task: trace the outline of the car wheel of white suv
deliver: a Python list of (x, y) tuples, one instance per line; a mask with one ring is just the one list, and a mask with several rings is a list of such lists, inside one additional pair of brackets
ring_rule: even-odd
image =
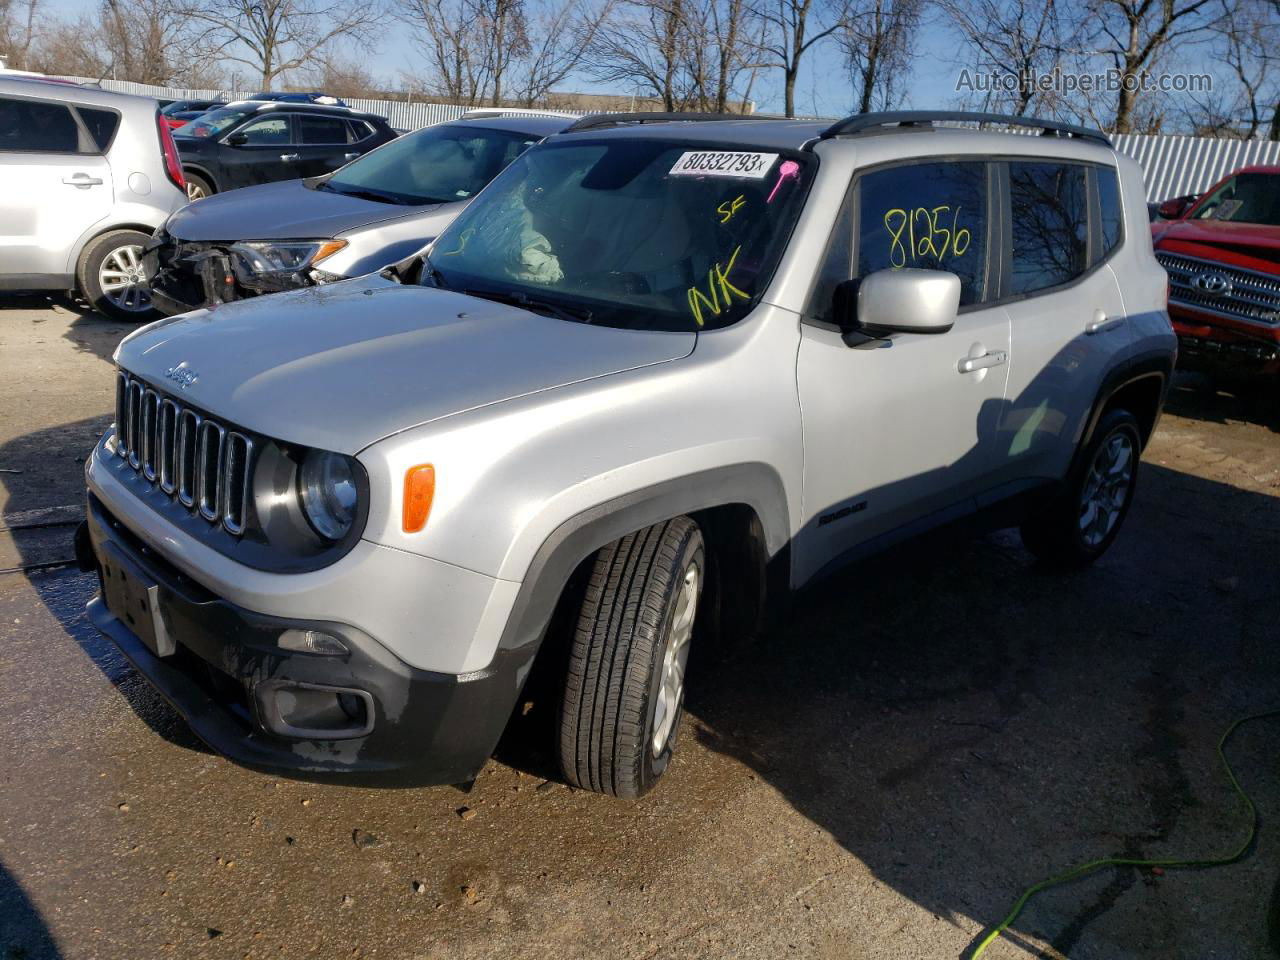
[(560, 717), (559, 758), (564, 775), (574, 786), (623, 797), (636, 798), (652, 788), (669, 763), (683, 713), (684, 678), (706, 569), (704, 544), (699, 528), (689, 517), (679, 517), (628, 535), (601, 549), (595, 558), (571, 643)]
[(78, 288), (92, 308), (114, 319), (138, 322), (148, 321), (158, 316), (152, 306), (150, 286), (142, 266), (142, 249), (151, 239), (147, 234), (133, 230), (120, 230), (105, 234), (90, 243), (81, 256), (77, 272)]
[(1116, 538), (1133, 499), (1142, 447), (1140, 428), (1136, 419), (1128, 410), (1112, 409), (1102, 416), (1067, 483), (1065, 491), (1024, 523), (1021, 532), (1024, 543), (1037, 558), (1051, 565), (1064, 568), (1080, 568), (1100, 557)]

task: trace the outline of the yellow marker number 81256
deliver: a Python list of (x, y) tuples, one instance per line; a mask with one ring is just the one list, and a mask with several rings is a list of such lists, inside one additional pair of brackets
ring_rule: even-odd
[(910, 210), (894, 208), (887, 211), (883, 219), (884, 225), (890, 236), (889, 260), (892, 267), (901, 268), (923, 259), (941, 263), (947, 257), (962, 257), (971, 245), (971, 234), (969, 229), (959, 225), (960, 206), (941, 205), (931, 208), (918, 207)]

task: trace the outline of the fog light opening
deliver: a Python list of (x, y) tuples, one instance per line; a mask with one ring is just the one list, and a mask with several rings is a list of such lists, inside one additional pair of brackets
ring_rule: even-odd
[(328, 656), (340, 656), (347, 655), (349, 651), (345, 644), (338, 638), (326, 632), (308, 629), (290, 629), (283, 632), (278, 639), (278, 645), (283, 649), (295, 652)]

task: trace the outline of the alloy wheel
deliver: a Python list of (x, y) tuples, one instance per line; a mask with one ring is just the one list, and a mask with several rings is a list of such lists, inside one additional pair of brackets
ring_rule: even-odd
[(125, 245), (112, 250), (103, 260), (98, 271), (99, 286), (112, 305), (125, 312), (142, 313), (151, 309), (151, 293), (142, 263), (142, 247), (138, 245)]
[(1079, 527), (1082, 543), (1091, 548), (1098, 547), (1112, 531), (1119, 521), (1128, 498), (1136, 467), (1135, 447), (1131, 436), (1126, 431), (1116, 431), (1097, 451), (1085, 482), (1080, 505)]
[(668, 745), (680, 707), (689, 652), (700, 589), (700, 571), (696, 563), (690, 565), (684, 577), (664, 643), (660, 685), (656, 698), (651, 749), (655, 758), (661, 755)]

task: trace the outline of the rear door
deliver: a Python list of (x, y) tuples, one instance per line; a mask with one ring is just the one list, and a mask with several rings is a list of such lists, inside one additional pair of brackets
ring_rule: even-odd
[(296, 116), (296, 127), (299, 132), (298, 161), (299, 176), (307, 177), (318, 176), (334, 170), (360, 154), (350, 142), (351, 132), (347, 120), (341, 117), (301, 113)]
[(113, 185), (110, 167), (90, 132), (67, 105), (53, 101), (6, 96), (0, 100), (0, 285), (19, 287), (25, 282), (39, 288), (66, 280), (68, 255), (80, 237), (108, 215), (113, 205)]
[[(1118, 200), (1114, 168), (1031, 158), (1002, 165), (1009, 229), (1002, 297), (1010, 316), (1012, 342), (1007, 403), (999, 422), (995, 481), (1021, 482), (1060, 478), (1067, 470), (1079, 436), (1108, 369), (1126, 352), (1130, 336), (1118, 282), (1108, 260), (1119, 241)], [(1111, 213), (1106, 219), (1098, 213), (1104, 204)]]
[[(225, 190), (257, 184), (297, 178), (303, 175), (298, 172), (299, 155), (289, 112), (273, 111), (253, 117), (222, 139), (218, 151), (222, 175), (219, 179), (221, 189)], [(241, 143), (230, 143), (242, 136), (246, 139)]]

